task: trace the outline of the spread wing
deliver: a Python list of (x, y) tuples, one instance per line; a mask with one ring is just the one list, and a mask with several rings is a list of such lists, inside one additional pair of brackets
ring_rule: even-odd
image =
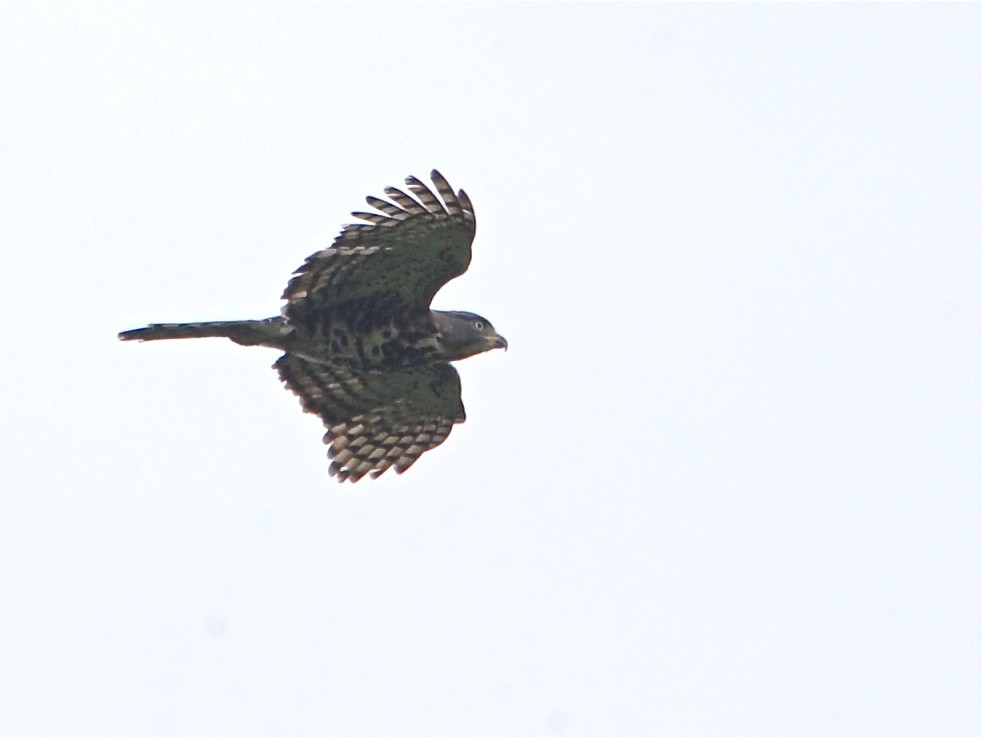
[(425, 452), (440, 445), (448, 436), (454, 424), (464, 422), (465, 416), (458, 372), (449, 364), (438, 364), (397, 371), (368, 372), (311, 361), (293, 353), (287, 353), (274, 364), (286, 385), (299, 396), (304, 410), (319, 415), (328, 430), (324, 437), (325, 444), (329, 444), (330, 474), (344, 480), (357, 481), (368, 473), (374, 479), (392, 467), (399, 473), (405, 472)]
[(392, 314), (401, 310), (428, 309), (433, 296), (448, 281), (464, 273), (469, 265), (475, 228), (473, 208), (463, 189), (456, 194), (439, 171), (433, 170), (430, 175), (439, 198), (417, 178), (411, 176), (405, 180), (413, 197), (391, 186), (385, 190), (392, 202), (369, 196), (366, 201), (380, 212), (353, 212), (353, 216), (365, 222), (346, 225), (331, 246), (310, 256), (294, 274), (283, 295), (287, 303), (284, 308), (286, 319), (303, 323), (309, 315), (329, 312), (346, 303), (371, 304), (375, 309)]

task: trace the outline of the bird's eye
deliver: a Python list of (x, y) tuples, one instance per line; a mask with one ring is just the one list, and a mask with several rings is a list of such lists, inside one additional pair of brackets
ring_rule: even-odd
[(485, 328), (485, 323), (479, 320), (474, 322), (474, 326), (476, 330), (481, 331)]

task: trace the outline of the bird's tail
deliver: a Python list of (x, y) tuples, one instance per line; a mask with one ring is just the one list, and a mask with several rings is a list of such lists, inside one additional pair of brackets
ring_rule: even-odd
[(288, 332), (282, 317), (274, 317), (262, 320), (222, 321), (170, 324), (152, 324), (142, 328), (125, 331), (118, 334), (119, 339), (125, 341), (135, 340), (144, 341), (212, 337), (223, 337), (242, 345), (262, 345), (284, 349)]

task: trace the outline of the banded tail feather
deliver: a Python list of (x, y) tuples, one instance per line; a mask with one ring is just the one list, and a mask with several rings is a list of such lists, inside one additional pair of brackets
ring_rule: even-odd
[(240, 345), (261, 345), (284, 349), (286, 342), (286, 329), (282, 317), (274, 317), (261, 320), (216, 321), (206, 322), (153, 324), (144, 327), (118, 333), (118, 339), (125, 341), (146, 341), (212, 337), (227, 338)]

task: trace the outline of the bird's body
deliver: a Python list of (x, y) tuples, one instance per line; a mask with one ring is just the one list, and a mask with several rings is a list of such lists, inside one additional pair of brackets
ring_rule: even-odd
[(353, 368), (389, 370), (440, 361), (455, 360), (441, 350), (441, 336), (431, 311), (414, 315), (393, 316), (376, 324), (365, 320), (350, 320), (339, 316), (328, 323), (317, 325), (313, 334), (307, 327), (294, 325), (281, 316), (258, 320), (227, 321), (152, 325), (119, 334), (125, 340), (161, 340), (208, 337), (225, 337), (241, 345), (258, 345), (296, 353), (314, 361), (343, 364)]
[(373, 477), (394, 466), (400, 474), (423, 453), (443, 442), (453, 425), (464, 421), (459, 379), (450, 362), (508, 344), (485, 319), (472, 313), (430, 310), (430, 301), (441, 285), (464, 272), (469, 264), (475, 225), (473, 209), (464, 191), (455, 192), (436, 170), (430, 174), (440, 198), (413, 176), (405, 180), (416, 199), (395, 188), (385, 189), (394, 202), (368, 197), (367, 201), (382, 213), (352, 213), (366, 222), (346, 226), (333, 245), (309, 257), (287, 285), (282, 315), (261, 320), (158, 324), (120, 333), (120, 340), (158, 340), (222, 336), (242, 345), (258, 345), (285, 351), (275, 365), (283, 381), (298, 395), (305, 410), (318, 414), (326, 424), (332, 475), (356, 481), (369, 472)]

